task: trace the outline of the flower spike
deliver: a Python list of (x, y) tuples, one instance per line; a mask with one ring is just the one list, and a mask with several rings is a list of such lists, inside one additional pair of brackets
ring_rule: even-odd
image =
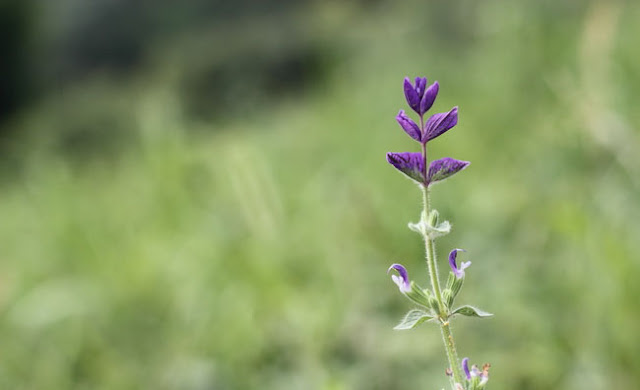
[(465, 269), (471, 265), (471, 261), (463, 262), (461, 263), (459, 269), (456, 263), (457, 253), (460, 251), (467, 252), (462, 249), (455, 249), (450, 252), (449, 257), (449, 264), (455, 276), (459, 279), (465, 276)]
[(387, 272), (388, 274), (393, 268), (397, 271), (399, 275), (390, 275), (393, 281), (399, 288), (402, 293), (406, 293), (411, 291), (411, 284), (409, 280), (408, 273), (405, 268), (405, 267), (400, 264), (392, 264), (389, 268)]
[(456, 125), (458, 120), (458, 107), (453, 107), (449, 112), (443, 113), (434, 114), (427, 120), (423, 134), (422, 143), (425, 143), (435, 138), (444, 133)]
[(445, 373), (449, 378), (452, 390), (485, 390), (489, 375), (489, 365), (485, 364), (482, 368), (471, 364), (468, 357), (459, 360), (450, 327), (450, 319), (457, 316), (476, 317), (487, 317), (493, 315), (469, 305), (454, 307), (454, 303), (465, 281), (465, 270), (471, 265), (471, 261), (457, 261), (457, 254), (464, 249), (452, 249), (448, 258), (451, 271), (448, 276), (445, 288), (440, 288), (434, 239), (450, 232), (451, 224), (447, 221), (440, 221), (438, 212), (432, 208), (429, 199), (431, 185), (447, 179), (469, 166), (469, 162), (447, 157), (428, 161), (427, 143), (448, 131), (458, 124), (458, 107), (455, 106), (448, 111), (424, 116), (433, 106), (439, 92), (439, 83), (436, 81), (429, 85), (426, 77), (406, 78), (403, 81), (404, 96), (410, 109), (400, 110), (395, 118), (397, 122), (407, 135), (421, 144), (421, 152), (386, 153), (387, 161), (398, 170), (418, 184), (423, 196), (423, 207), (418, 223), (409, 223), (409, 228), (423, 236), (426, 243), (426, 260), (432, 289), (425, 289), (409, 278), (406, 268), (400, 264), (392, 264), (386, 271), (404, 296), (419, 307), (410, 309), (394, 330), (412, 329), (425, 322), (438, 324), (444, 337), (444, 343), (449, 363)]

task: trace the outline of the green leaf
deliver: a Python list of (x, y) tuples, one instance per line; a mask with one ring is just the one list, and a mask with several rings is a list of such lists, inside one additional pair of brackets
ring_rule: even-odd
[(394, 329), (397, 330), (404, 330), (411, 329), (420, 324), (433, 318), (433, 316), (422, 310), (416, 309), (411, 309), (405, 316), (402, 320)]
[(452, 316), (458, 314), (471, 317), (482, 317), (480, 318), (493, 316), (493, 314), (486, 312), (483, 311), (472, 306), (466, 305), (465, 305), (454, 310), (451, 314)]

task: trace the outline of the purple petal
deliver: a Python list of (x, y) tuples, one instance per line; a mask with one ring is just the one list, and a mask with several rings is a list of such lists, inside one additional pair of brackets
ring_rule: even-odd
[(404, 110), (400, 110), (400, 111), (396, 118), (397, 121), (403, 129), (410, 137), (419, 142), (421, 141), (422, 135), (421, 131), (418, 125), (410, 118), (405, 114)]
[(438, 160), (432, 161), (430, 164), (427, 176), (427, 183), (429, 184), (437, 182), (445, 179), (464, 169), (471, 164), (467, 161), (458, 160), (451, 158), (447, 157)]
[(461, 249), (455, 249), (450, 252), (449, 257), (449, 264), (454, 274), (458, 279), (462, 277), (464, 277), (465, 274), (464, 269), (468, 268), (471, 264), (471, 262), (470, 261), (462, 263), (460, 268), (458, 268), (456, 263), (457, 253), (460, 251), (465, 252), (465, 250)]
[(388, 274), (393, 268), (398, 272), (399, 276), (395, 275), (391, 276), (393, 281), (399, 288), (402, 293), (405, 293), (411, 291), (410, 281), (409, 280), (408, 273), (405, 268), (405, 267), (400, 264), (392, 264), (389, 268), (387, 272)]
[(420, 101), (420, 97), (408, 77), (404, 78), (404, 91), (407, 103), (415, 111), (417, 111)]
[(422, 97), (420, 104), (419, 111), (420, 116), (425, 114), (432, 106), (435, 100), (439, 90), (439, 85), (437, 81), (428, 88)]
[(471, 378), (471, 376), (468, 365), (469, 358), (465, 357), (462, 361), (462, 367), (464, 372), (467, 379), (468, 380), (472, 379)]
[(387, 153), (387, 161), (407, 176), (412, 179), (420, 183), (425, 183), (423, 174), (424, 170), (424, 159), (421, 153), (413, 152), (405, 152), (401, 153)]
[(423, 135), (422, 143), (424, 143), (437, 137), (453, 127), (457, 124), (458, 118), (458, 107), (454, 107), (449, 112), (445, 113), (440, 113), (432, 115), (427, 121)]

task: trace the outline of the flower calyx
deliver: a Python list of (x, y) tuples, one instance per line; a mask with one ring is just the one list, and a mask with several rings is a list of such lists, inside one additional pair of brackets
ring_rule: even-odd
[(469, 369), (469, 358), (465, 357), (462, 361), (461, 365), (467, 382), (467, 390), (481, 390), (485, 388), (487, 383), (489, 379), (489, 370), (491, 366), (488, 362), (484, 364), (481, 370), (477, 365), (473, 365)]
[(413, 281), (410, 280), (406, 268), (400, 264), (396, 263), (390, 266), (387, 272), (393, 270), (397, 271), (398, 275), (391, 275), (392, 280), (399, 288), (400, 292), (413, 302), (419, 305), (428, 311), (424, 313), (433, 318), (438, 311), (437, 301), (430, 290), (422, 288)]
[(422, 212), (420, 221), (416, 223), (409, 223), (408, 225), (409, 229), (418, 233), (429, 239), (432, 239), (449, 234), (451, 230), (451, 224), (447, 221), (440, 222), (438, 210), (433, 210), (427, 214)]

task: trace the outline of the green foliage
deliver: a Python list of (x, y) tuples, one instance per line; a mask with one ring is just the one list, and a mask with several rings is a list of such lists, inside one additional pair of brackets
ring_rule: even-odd
[(413, 309), (408, 312), (398, 325), (393, 328), (396, 330), (405, 330), (412, 329), (418, 325), (426, 321), (433, 319), (434, 317), (428, 313), (422, 310), (417, 309)]
[[(454, 226), (449, 235), (439, 239), (439, 266), (445, 270), (447, 248), (464, 247), (473, 263), (459, 300), (495, 310), (493, 321), (452, 321), (462, 356), (480, 356), (492, 364), (491, 389), (634, 389), (640, 381), (638, 253), (640, 206), (637, 93), (640, 89), (638, 37), (640, 12), (634, 3), (483, 2), (388, 2), (365, 10), (349, 2), (320, 2), (294, 20), (345, 51), (325, 82), (294, 97), (277, 95), (228, 116), (204, 122), (189, 114), (180, 97), (180, 62), (161, 54), (127, 79), (93, 73), (85, 82), (33, 105), (11, 124), (18, 135), (0, 155), (0, 389), (409, 389), (446, 381), (438, 332), (391, 333), (404, 305), (385, 271), (390, 263), (401, 260), (418, 284), (427, 285), (422, 246), (402, 223), (415, 217), (420, 196), (384, 160), (384, 152), (410, 149), (413, 143), (393, 122), (402, 97), (401, 78), (424, 74), (444, 85), (433, 111), (460, 105), (460, 124), (429, 146), (433, 159), (455, 149), (453, 157), (471, 161), (463, 180), (454, 180), (435, 190), (431, 201)], [(97, 138), (71, 138), (76, 148), (65, 148), (65, 132), (84, 134), (96, 128)], [(192, 50), (206, 53), (206, 38)]]
[(460, 315), (472, 317), (488, 317), (493, 316), (493, 314), (486, 312), (472, 306), (466, 305), (460, 307), (453, 310), (452, 310), (451, 314), (452, 316), (456, 315)]

